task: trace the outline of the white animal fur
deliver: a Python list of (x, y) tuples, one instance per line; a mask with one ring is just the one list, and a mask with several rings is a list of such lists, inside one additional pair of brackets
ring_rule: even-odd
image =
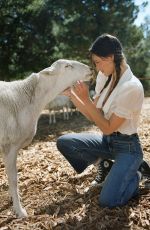
[(17, 81), (10, 82), (6, 82), (0, 81), (0, 149), (3, 154), (4, 161), (8, 178), (9, 187), (9, 191), (13, 201), (13, 207), (16, 214), (19, 218), (26, 217), (27, 215), (26, 211), (21, 205), (19, 196), (18, 192), (17, 181), (17, 171), (16, 164), (17, 154), (20, 148), (27, 146), (32, 140), (36, 132), (37, 122), (41, 112), (45, 107), (47, 103), (55, 98), (59, 94), (68, 87), (74, 84), (78, 79), (86, 80), (91, 76), (91, 72), (89, 67), (81, 63), (76, 61), (66, 60), (60, 59), (52, 64), (51, 66), (43, 70), (38, 73), (34, 73), (26, 79)]

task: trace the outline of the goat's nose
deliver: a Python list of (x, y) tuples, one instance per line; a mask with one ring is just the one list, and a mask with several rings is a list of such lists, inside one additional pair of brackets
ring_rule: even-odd
[(90, 67), (90, 70), (94, 78), (95, 76), (96, 78), (96, 70), (92, 67)]
[(93, 67), (90, 67), (90, 70), (93, 76), (94, 71)]

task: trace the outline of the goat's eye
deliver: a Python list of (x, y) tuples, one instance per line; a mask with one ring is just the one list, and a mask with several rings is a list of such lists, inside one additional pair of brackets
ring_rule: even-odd
[(68, 67), (72, 68), (74, 67), (70, 64), (65, 65), (65, 68), (69, 68)]

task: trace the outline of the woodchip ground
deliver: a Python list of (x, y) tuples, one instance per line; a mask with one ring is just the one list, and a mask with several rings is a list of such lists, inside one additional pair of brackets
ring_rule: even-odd
[[(61, 135), (70, 132), (79, 132), (83, 131), (94, 132), (99, 132), (99, 130), (82, 116), (74, 114), (69, 121), (64, 121), (59, 117), (56, 125), (52, 125), (48, 128), (48, 114), (44, 111), (39, 120), (37, 133), (32, 143), (26, 149), (20, 150), (17, 163), (19, 180), (18, 179), (20, 193), (22, 198), (22, 202), (28, 213), (29, 217), (25, 219), (16, 219), (12, 212), (12, 205), (8, 197), (8, 184), (3, 163), (0, 159), (0, 229), (3, 230), (44, 230), (57, 229), (78, 230), (91, 229), (89, 230), (104, 229), (123, 230), (128, 229), (135, 230), (150, 229), (150, 190), (144, 188), (142, 183), (140, 186), (140, 195), (138, 199), (132, 199), (125, 207), (111, 209), (98, 207), (98, 198), (100, 189), (96, 188), (88, 191), (85, 190), (96, 175), (96, 166), (91, 166), (83, 173), (78, 176), (68, 163), (58, 151), (56, 147), (56, 139)], [(150, 161), (150, 98), (145, 98), (144, 104), (141, 117), (139, 132), (144, 152), (144, 158)]]

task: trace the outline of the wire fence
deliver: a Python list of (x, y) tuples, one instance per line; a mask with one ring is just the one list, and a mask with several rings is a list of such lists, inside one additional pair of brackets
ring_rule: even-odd
[(139, 78), (137, 79), (144, 80), (150, 80), (150, 78)]

